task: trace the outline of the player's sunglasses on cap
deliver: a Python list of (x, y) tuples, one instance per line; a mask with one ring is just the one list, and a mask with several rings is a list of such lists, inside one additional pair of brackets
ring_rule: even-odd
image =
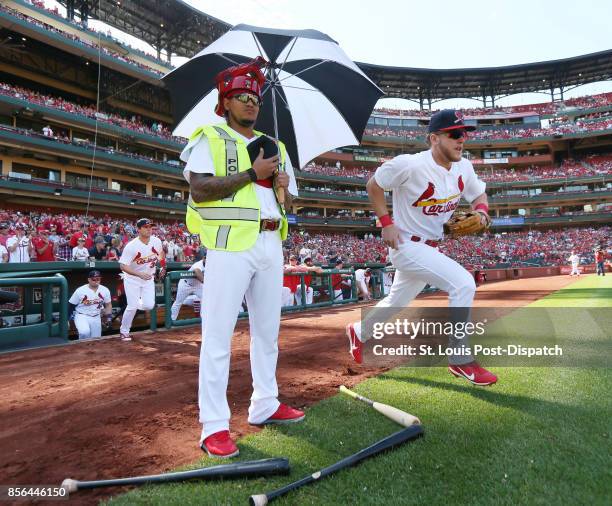
[(232, 96), (231, 98), (234, 98), (242, 103), (246, 105), (250, 102), (254, 105), (260, 107), (264, 102), (256, 96), (250, 93), (240, 93)]
[(137, 228), (140, 228), (144, 226), (150, 226), (152, 225), (152, 221), (147, 218), (140, 218), (136, 223)]

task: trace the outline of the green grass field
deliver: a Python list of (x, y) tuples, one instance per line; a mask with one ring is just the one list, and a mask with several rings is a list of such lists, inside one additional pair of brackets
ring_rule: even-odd
[[(609, 504), (612, 496), (612, 476), (610, 435), (612, 427), (611, 374), (609, 369), (561, 368), (494, 368), (500, 379), (497, 385), (489, 388), (476, 387), (451, 376), (445, 368), (419, 368), (401, 367), (361, 383), (355, 391), (419, 416), (425, 429), (425, 437), (289, 494), (274, 503), (295, 505), (468, 504), (480, 505), (521, 504)], [(267, 429), (238, 441), (242, 460), (281, 456), (289, 457), (292, 465), (291, 476), (220, 482), (202, 482), (141, 488), (112, 499), (108, 504), (181, 504), (248, 504), (249, 495), (267, 492), (300, 478), (345, 457), (400, 428), (363, 404), (339, 395), (319, 403), (308, 411), (304, 423)], [(601, 278), (594, 275), (583, 277), (570, 286), (539, 301), (534, 305), (554, 307), (612, 307), (612, 276)], [(217, 464), (212, 459), (204, 458), (191, 467)]]

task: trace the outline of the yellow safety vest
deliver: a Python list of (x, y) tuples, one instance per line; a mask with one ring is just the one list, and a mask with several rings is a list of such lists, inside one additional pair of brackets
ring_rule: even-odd
[[(224, 199), (199, 203), (194, 202), (190, 196), (187, 207), (186, 224), (190, 233), (199, 234), (202, 242), (206, 248), (214, 250), (233, 251), (242, 251), (248, 249), (254, 245), (260, 232), (260, 205), (255, 189), (255, 183), (251, 182)], [(209, 125), (198, 128), (192, 135), (185, 150), (191, 150), (205, 135), (208, 140), (216, 176), (221, 177), (233, 175), (246, 171), (252, 167), (246, 143), (225, 123)], [(287, 239), (288, 225), (284, 209), (279, 203), (279, 209), (282, 217), (280, 230), (281, 240)], [(286, 149), (283, 143), (279, 142), (282, 166), (286, 159)], [(255, 131), (256, 135), (264, 135), (260, 132)]]

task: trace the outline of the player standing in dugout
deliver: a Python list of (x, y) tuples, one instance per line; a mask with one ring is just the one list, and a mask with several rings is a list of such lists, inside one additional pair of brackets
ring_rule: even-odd
[[(430, 149), (419, 153), (399, 155), (378, 168), (367, 184), (368, 195), (382, 227), (382, 238), (390, 248), (390, 258), (397, 271), (389, 295), (379, 302), (376, 307), (407, 307), (428, 283), (449, 293), (449, 307), (471, 308), (476, 288), (474, 279), (465, 268), (439, 251), (438, 245), (444, 234), (444, 226), (451, 218), (462, 196), (471, 203), (472, 209), (481, 215), (478, 224), (483, 230), (489, 227), (488, 200), (485, 192), (486, 184), (478, 178), (470, 161), (461, 156), (469, 131), (475, 130), (474, 126), (465, 125), (459, 111), (443, 110), (431, 116), (427, 139)], [(496, 376), (479, 365), (471, 355), (455, 354), (449, 357), (449, 372), (458, 377), (463, 377), (475, 385), (484, 386), (493, 384), (498, 380)], [(350, 344), (350, 352), (356, 363), (361, 363), (363, 343), (372, 336), (363, 335), (361, 321), (347, 325), (346, 331)], [(384, 190), (392, 190), (393, 220), (388, 213)], [(468, 344), (465, 337), (460, 345), (467, 348)]]

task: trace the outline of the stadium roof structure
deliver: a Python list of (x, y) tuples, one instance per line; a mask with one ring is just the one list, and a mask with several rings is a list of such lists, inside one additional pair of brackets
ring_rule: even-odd
[(57, 0), (69, 11), (77, 11), (79, 15), (98, 20), (146, 42), (158, 51), (158, 57), (162, 50), (182, 56), (191, 57), (230, 29), (231, 25), (202, 12), (182, 0)]
[(419, 102), (422, 108), (425, 103), (431, 104), (444, 99), (471, 98), (482, 101), (485, 106), (494, 105), (496, 99), (519, 93), (530, 92), (548, 92), (553, 100), (563, 100), (563, 93), (578, 86), (594, 82), (612, 80), (612, 49), (586, 55), (550, 61), (499, 67), (455, 69), (431, 69), (384, 66), (365, 63), (356, 63), (386, 94), (388, 98), (401, 98)]

